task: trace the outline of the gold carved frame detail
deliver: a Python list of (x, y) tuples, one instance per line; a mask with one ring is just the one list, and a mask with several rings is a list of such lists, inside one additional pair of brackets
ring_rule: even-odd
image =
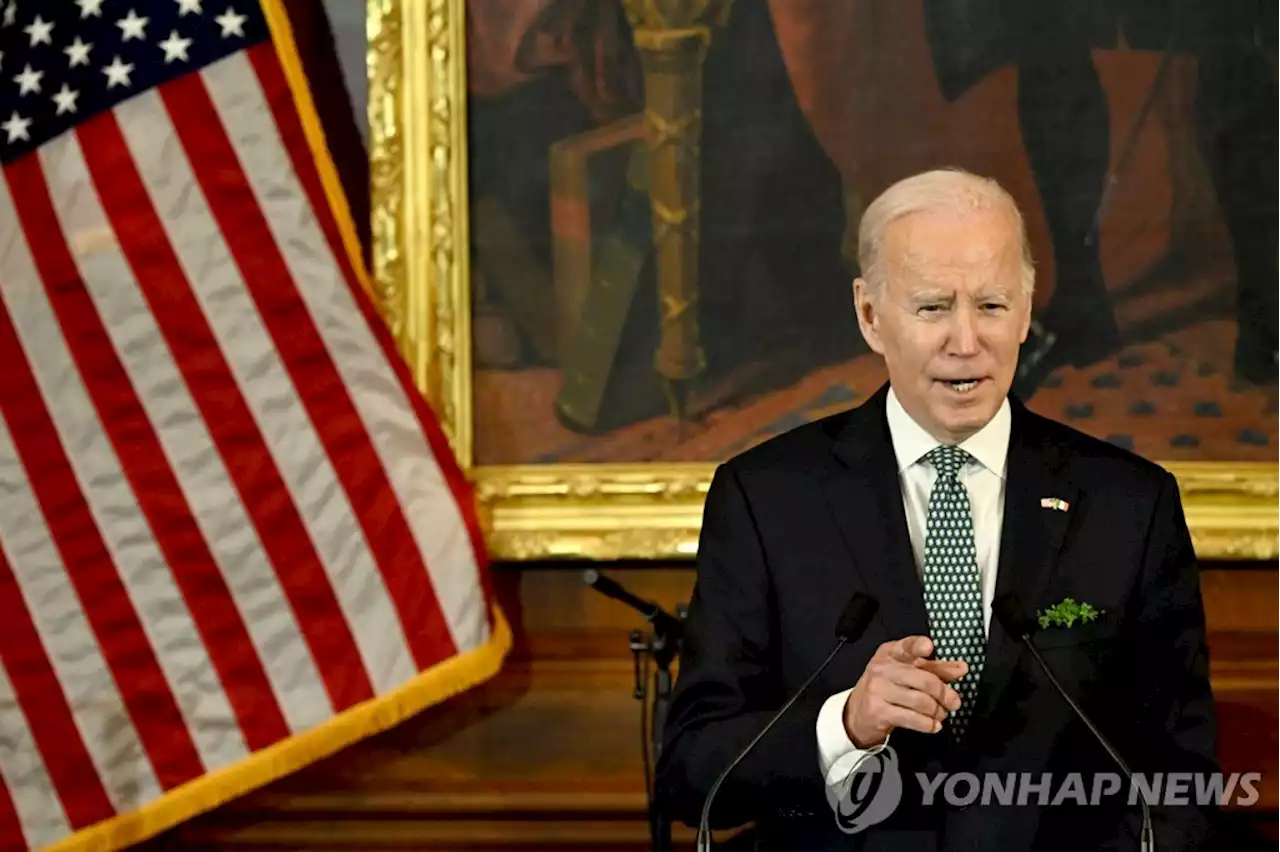
[[(710, 463), (570, 464), (515, 466), (474, 465), (467, 170), (464, 0), (370, 0), (367, 20), (374, 296), (418, 384), (435, 409), (458, 460), (474, 484), (490, 553), (497, 559), (529, 560), (550, 558), (647, 559), (688, 558), (695, 555), (703, 502), (715, 465)], [(1272, 559), (1278, 555), (1278, 468), (1275, 463), (1168, 463), (1179, 482), (1196, 549), (1203, 559)]]

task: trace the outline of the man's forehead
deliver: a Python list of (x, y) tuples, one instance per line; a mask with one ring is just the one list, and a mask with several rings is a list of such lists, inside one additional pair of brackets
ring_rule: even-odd
[(889, 286), (909, 299), (933, 298), (948, 299), (958, 294), (971, 298), (1012, 297), (1021, 291), (1018, 281), (1003, 276), (995, 278), (984, 276), (972, 276), (961, 278), (925, 278), (908, 275), (891, 276)]
[(890, 259), (896, 259), (902, 266), (918, 270), (923, 275), (928, 275), (931, 270), (940, 270), (959, 265), (983, 266), (1000, 264), (1010, 260), (1017, 260), (1018, 255), (1013, 246), (1004, 241), (988, 242), (980, 241), (966, 242), (954, 245), (943, 245), (925, 240), (917, 240), (900, 245), (897, 251), (890, 254)]
[(952, 291), (959, 287), (995, 292), (1008, 291), (1020, 286), (1021, 272), (1018, 253), (1003, 248), (967, 247), (961, 253), (942, 253), (923, 249), (898, 252), (888, 258), (887, 270), (889, 279), (899, 281), (903, 287), (911, 292), (930, 290)]
[(1006, 211), (995, 208), (956, 213), (945, 211), (919, 211), (908, 214), (890, 223), (884, 231), (885, 242), (902, 250), (911, 250), (936, 248), (941, 243), (956, 242), (965, 246), (990, 246), (1002, 249), (1011, 243), (1018, 244), (1019, 235), (1016, 223)]
[(961, 291), (984, 296), (1013, 294), (1021, 288), (1021, 274), (1017, 256), (1002, 251), (968, 252), (962, 257), (942, 256), (924, 251), (904, 251), (889, 259), (887, 270), (890, 286), (909, 297), (946, 296)]
[(1021, 262), (1021, 245), (1017, 233), (986, 216), (986, 222), (960, 222), (934, 223), (921, 220), (912, 222), (913, 216), (892, 224), (885, 235), (884, 256), (888, 262), (924, 270), (933, 267), (943, 268), (960, 265), (978, 266)]

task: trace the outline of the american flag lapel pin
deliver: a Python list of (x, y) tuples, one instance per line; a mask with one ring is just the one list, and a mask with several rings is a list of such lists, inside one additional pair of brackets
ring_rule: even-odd
[(1069, 502), (1056, 497), (1042, 497), (1040, 503), (1041, 507), (1055, 510), (1065, 512), (1069, 511)]

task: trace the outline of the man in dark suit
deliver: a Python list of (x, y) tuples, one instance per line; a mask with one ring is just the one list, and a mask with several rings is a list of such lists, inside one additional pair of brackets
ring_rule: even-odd
[[(859, 234), (862, 277), (853, 286), (858, 319), (865, 340), (886, 362), (890, 383), (856, 409), (794, 429), (720, 466), (707, 496), (695, 587), (657, 775), (660, 800), (675, 818), (695, 825), (713, 780), (831, 651), (841, 610), (855, 591), (875, 597), (880, 607), (869, 629), (846, 648), (721, 786), (710, 817), (714, 828), (756, 821), (770, 848), (895, 850), (1137, 849), (1139, 814), (1124, 790), (1095, 796), (1093, 781), (1116, 767), (1020, 646), (990, 617), (993, 598), (1013, 592), (1033, 615), (1069, 598), (1100, 611), (1095, 619), (1042, 631), (1034, 638), (1058, 679), (1138, 772), (1216, 772), (1216, 734), (1196, 562), (1174, 478), (1153, 463), (1032, 413), (1009, 394), (1020, 344), (1028, 332), (1034, 276), (1021, 217), (1011, 198), (993, 182), (961, 172), (939, 171), (908, 178), (886, 191), (866, 212)], [(902, 801), (888, 818), (855, 832), (836, 826), (845, 783), (860, 757), (892, 750), (903, 782)], [(977, 780), (1049, 773), (1047, 789), (1030, 787), (1024, 806), (949, 802), (939, 787), (931, 804), (916, 773), (943, 773), (974, 773)], [(1158, 850), (1202, 848), (1213, 809), (1194, 805), (1152, 807)], [(1079, 773), (1086, 801), (1050, 804), (1074, 773)]]

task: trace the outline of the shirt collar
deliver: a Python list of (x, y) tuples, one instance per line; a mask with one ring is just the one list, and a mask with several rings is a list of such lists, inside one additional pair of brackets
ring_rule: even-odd
[[(917, 462), (941, 443), (916, 422), (903, 408), (891, 386), (887, 398), (886, 414), (899, 471), (904, 470)], [(992, 419), (981, 429), (959, 445), (988, 470), (1003, 478), (1005, 473), (1007, 454), (1011, 430), (1011, 410), (1007, 397)]]

